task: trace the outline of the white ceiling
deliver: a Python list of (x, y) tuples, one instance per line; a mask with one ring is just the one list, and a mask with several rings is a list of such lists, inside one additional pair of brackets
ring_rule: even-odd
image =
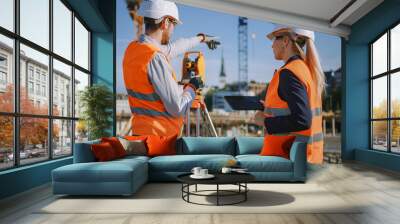
[[(346, 37), (350, 34), (350, 26), (374, 8), (380, 4), (384, 0), (171, 0), (178, 3), (210, 10), (222, 12), (275, 23), (304, 28), (339, 36)], [(349, 4), (349, 7), (338, 15), (338, 13)]]

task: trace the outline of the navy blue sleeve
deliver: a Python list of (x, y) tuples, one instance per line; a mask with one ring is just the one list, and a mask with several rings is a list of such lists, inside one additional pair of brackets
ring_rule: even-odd
[(286, 101), (291, 112), (291, 114), (286, 116), (266, 117), (265, 121), (265, 125), (267, 132), (271, 134), (292, 132), (304, 130), (308, 129), (311, 125), (312, 115), (306, 89), (304, 85), (301, 82), (290, 70), (285, 69), (280, 72), (278, 91), (279, 96), (282, 100)]

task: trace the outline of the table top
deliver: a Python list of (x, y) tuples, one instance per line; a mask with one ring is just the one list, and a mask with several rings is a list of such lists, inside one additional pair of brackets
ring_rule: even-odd
[(186, 174), (178, 175), (177, 180), (183, 183), (190, 184), (227, 184), (246, 183), (251, 182), (255, 180), (254, 176), (248, 173), (225, 173), (227, 174), (219, 173), (211, 173), (216, 177), (209, 179), (194, 179), (189, 176), (193, 173), (188, 173)]

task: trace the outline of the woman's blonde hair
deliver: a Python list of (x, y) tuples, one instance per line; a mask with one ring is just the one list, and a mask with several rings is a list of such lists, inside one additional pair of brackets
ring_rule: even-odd
[[(291, 39), (294, 44), (294, 48), (293, 50), (300, 55), (300, 56), (305, 62), (309, 68), (312, 76), (312, 78), (315, 82), (315, 83), (318, 88), (318, 93), (321, 94), (324, 92), (326, 86), (325, 77), (324, 73), (321, 66), (318, 53), (317, 51), (313, 40), (307, 37), (300, 36), (296, 35), (290, 35)], [(306, 49), (306, 53), (304, 53), (303, 48), (305, 44)]]

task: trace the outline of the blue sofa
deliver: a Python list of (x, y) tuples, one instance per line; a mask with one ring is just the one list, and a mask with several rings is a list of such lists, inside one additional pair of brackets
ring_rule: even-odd
[(258, 156), (263, 144), (263, 137), (239, 137), (235, 138), (227, 137), (184, 137), (177, 140), (177, 155), (152, 157), (140, 156), (128, 156), (121, 159), (105, 162), (96, 162), (89, 145), (99, 142), (95, 141), (76, 144), (73, 159), (75, 163), (52, 170), (52, 185), (54, 194), (82, 195), (132, 195), (142, 186), (149, 181), (155, 182), (168, 181), (175, 181), (178, 175), (189, 172), (194, 167), (199, 166), (208, 169), (212, 172), (217, 172), (231, 159), (236, 160), (242, 168), (247, 168), (249, 172), (255, 176), (257, 182), (304, 182), (306, 178), (306, 147), (304, 143), (295, 142), (292, 146), (290, 153), (290, 159), (272, 156)]

